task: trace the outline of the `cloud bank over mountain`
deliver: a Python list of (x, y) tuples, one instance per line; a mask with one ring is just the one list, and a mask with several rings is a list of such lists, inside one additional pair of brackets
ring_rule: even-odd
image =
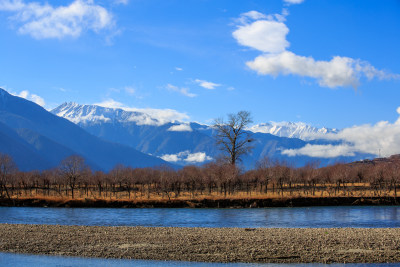
[[(180, 119), (189, 119), (188, 115), (168, 109), (165, 115), (163, 110), (144, 110), (132, 108), (120, 109), (111, 108), (109, 102), (106, 109), (95, 105), (81, 105), (74, 103), (64, 103), (52, 111), (54, 113), (84, 127), (96, 135), (107, 132), (101, 127), (110, 126), (117, 122), (128, 127), (126, 131), (130, 133), (141, 132), (134, 127), (141, 126), (150, 126), (154, 128), (145, 128), (149, 137), (140, 144), (136, 144), (134, 147), (148, 153), (155, 153), (162, 158), (171, 162), (199, 162), (211, 160), (207, 157), (214, 157), (214, 154), (208, 154), (211, 150), (204, 151), (205, 146), (199, 146), (197, 150), (193, 150), (194, 144), (203, 142), (192, 140), (186, 147), (172, 152), (171, 147), (163, 152), (166, 143), (172, 145), (176, 142), (182, 142), (184, 138), (194, 137), (212, 130), (209, 126), (186, 122)], [(305, 141), (302, 146), (290, 147), (283, 147), (278, 152), (284, 156), (293, 157), (303, 156), (328, 159), (342, 157), (353, 157), (361, 154), (389, 156), (398, 153), (400, 149), (400, 118), (393, 123), (386, 121), (381, 121), (373, 125), (368, 124), (349, 127), (342, 129), (318, 128), (302, 122), (271, 122), (258, 124), (251, 126), (247, 129), (255, 134), (271, 134), (278, 137), (298, 139)], [(149, 150), (150, 144), (149, 140), (154, 140), (157, 135), (158, 145)], [(126, 135), (118, 132), (109, 134), (113, 136)], [(181, 135), (172, 138), (168, 133)], [(205, 154), (195, 154), (203, 151)], [(400, 114), (400, 107), (396, 110)], [(211, 132), (206, 134), (211, 135)]]
[(24, 90), (19, 93), (10, 92), (10, 94), (11, 94), (15, 96), (21, 97), (25, 99), (29, 100), (43, 107), (46, 105), (45, 100), (41, 97), (37, 95), (26, 90)]
[[(64, 103), (50, 112), (65, 118), (77, 124), (90, 133), (103, 139), (130, 146), (144, 153), (159, 157), (164, 160), (181, 166), (191, 164), (200, 165), (206, 163), (222, 156), (216, 146), (212, 126), (191, 122), (185, 122), (179, 121), (162, 123), (157, 119), (147, 114), (136, 111), (128, 111), (121, 109), (106, 108), (94, 105), (81, 105), (74, 103)], [(347, 161), (360, 160), (370, 155), (354, 153), (317, 152), (308, 153), (309, 145), (315, 151), (319, 144), (321, 150), (327, 149), (330, 144), (331, 151), (338, 142), (334, 140), (330, 141), (321, 141), (327, 134), (339, 132), (335, 129), (323, 128), (317, 128), (301, 122), (269, 122), (252, 126), (245, 130), (253, 132), (254, 142), (254, 150), (250, 154), (245, 156), (242, 163), (245, 168), (252, 168), (257, 161), (265, 157), (288, 161), (297, 166), (301, 166), (311, 160), (319, 160), (322, 165), (330, 164), (338, 160)], [(332, 155), (332, 157), (325, 156)]]
[(179, 112), (175, 110), (171, 109), (164, 109), (144, 108), (140, 108), (130, 107), (112, 99), (109, 99), (102, 102), (93, 104), (98, 106), (113, 109), (119, 109), (123, 110), (127, 112), (137, 112), (145, 115), (142, 116), (137, 116), (136, 121), (139, 125), (161, 125), (165, 124), (169, 122), (182, 121), (187, 121), (190, 117), (185, 113)]
[[(357, 153), (366, 153), (374, 155), (388, 156), (399, 153), (400, 149), (400, 117), (393, 123), (386, 121), (381, 121), (373, 125), (368, 124), (350, 127), (341, 130), (336, 133), (318, 134), (313, 135), (316, 138), (320, 138), (332, 141), (338, 141), (342, 143), (335, 145), (314, 145), (308, 144), (300, 149), (287, 149), (282, 151), (282, 154), (291, 156), (306, 155), (304, 156), (331, 158), (341, 156), (353, 156)], [(400, 116), (400, 106), (396, 111)]]

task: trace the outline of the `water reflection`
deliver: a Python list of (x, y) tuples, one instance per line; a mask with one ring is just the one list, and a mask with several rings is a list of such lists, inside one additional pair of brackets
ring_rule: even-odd
[(324, 227), (400, 227), (400, 206), (362, 206), (360, 207), (324, 207), (290, 208), (234, 209), (145, 209), (87, 208), (50, 208), (0, 207), (0, 223), (43, 224), (82, 225), (127, 226), (164, 226), (187, 227), (287, 227), (302, 228), (309, 227), (313, 228)]

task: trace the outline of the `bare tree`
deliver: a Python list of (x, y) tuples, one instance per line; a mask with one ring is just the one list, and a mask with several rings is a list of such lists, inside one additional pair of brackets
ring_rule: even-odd
[(10, 199), (10, 195), (7, 189), (7, 182), (9, 181), (10, 177), (10, 176), (17, 168), (12, 158), (8, 155), (0, 153), (0, 189), (1, 189), (0, 193), (0, 197), (4, 196), (3, 195), (3, 189), (6, 194), (9, 199)]
[(246, 154), (250, 152), (254, 146), (250, 145), (253, 140), (250, 133), (244, 129), (252, 122), (251, 116), (248, 111), (240, 111), (236, 114), (229, 114), (226, 122), (221, 118), (215, 120), (213, 126), (215, 128), (216, 132), (215, 136), (217, 144), (222, 152), (228, 155), (229, 163), (235, 165), (237, 161), (239, 161), (241, 156)]
[(113, 191), (114, 197), (115, 195), (118, 199), (118, 194), (117, 185), (119, 185), (119, 191), (122, 191), (122, 184), (124, 181), (126, 177), (126, 171), (125, 173), (126, 168), (125, 166), (121, 164), (117, 164), (109, 173), (109, 180)]
[(261, 192), (263, 184), (265, 184), (265, 191), (264, 191), (267, 195), (268, 189), (268, 185), (271, 180), (272, 180), (273, 176), (273, 171), (272, 167), (273, 167), (275, 163), (270, 159), (266, 156), (265, 157), (258, 161), (256, 165), (257, 173), (257, 175), (261, 184)]
[(68, 186), (69, 186), (71, 190), (72, 198), (74, 198), (74, 190), (76, 187), (76, 185), (79, 180), (84, 174), (88, 169), (87, 165), (85, 163), (84, 158), (78, 155), (72, 155), (63, 160), (60, 165), (59, 169), (63, 177), (67, 180)]

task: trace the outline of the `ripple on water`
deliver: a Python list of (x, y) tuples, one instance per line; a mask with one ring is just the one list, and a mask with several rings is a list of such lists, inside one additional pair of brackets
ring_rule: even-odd
[(285, 208), (234, 209), (179, 209), (173, 208), (163, 209), (155, 208), (133, 209), (111, 208), (45, 208), (23, 207), (0, 207), (0, 223), (41, 224), (83, 225), (118, 226), (145, 226), (188, 227), (229, 227), (256, 228), (260, 227), (295, 228), (327, 228), (346, 227), (369, 228), (387, 228), (400, 227), (400, 206), (343, 206), (341, 207), (319, 207)]

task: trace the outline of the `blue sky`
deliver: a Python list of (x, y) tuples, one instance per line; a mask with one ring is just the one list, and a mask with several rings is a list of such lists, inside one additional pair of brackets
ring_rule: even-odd
[(172, 109), (171, 114), (179, 118), (193, 121), (206, 122), (229, 113), (245, 110), (251, 111), (255, 123), (271, 121), (302, 121), (318, 127), (344, 128), (364, 124), (374, 125), (381, 121), (395, 122), (399, 115), (396, 111), (400, 104), (400, 1), (349, 0), (262, 0), (258, 1), (204, 0), (92, 0), (35, 1), (21, 0), (0, 0), (0, 86), (11, 92), (40, 103), (49, 109), (69, 100), (83, 104), (103, 103), (103, 105), (158, 109)]

